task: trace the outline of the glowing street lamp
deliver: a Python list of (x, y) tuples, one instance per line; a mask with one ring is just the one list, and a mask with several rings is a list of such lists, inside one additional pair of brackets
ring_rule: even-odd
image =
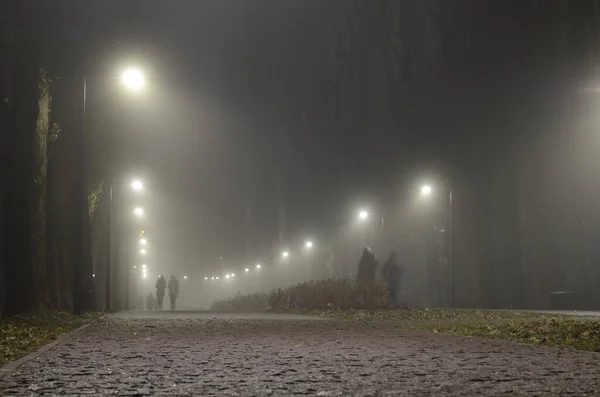
[(230, 274), (231, 277), (235, 277), (235, 274), (233, 273)]
[(184, 279), (187, 279), (188, 278), (186, 274), (184, 277)]
[(228, 279), (230, 278), (230, 275), (228, 274), (226, 274), (225, 278)]
[(140, 244), (144, 246), (147, 245), (147, 240), (145, 238), (141, 238), (143, 239), (140, 239)]
[(369, 212), (365, 210), (360, 210), (358, 214), (358, 219), (362, 221), (367, 220), (369, 216)]
[(421, 188), (421, 195), (426, 197), (431, 195), (432, 191), (432, 187), (429, 185), (423, 185)]
[(145, 79), (143, 74), (140, 69), (131, 68), (124, 71), (121, 80), (125, 87), (132, 91), (139, 91), (143, 89), (145, 85)]
[(313, 242), (311, 241), (307, 241), (305, 244), (305, 248), (310, 249), (313, 247)]
[(250, 271), (250, 269), (249, 268), (245, 268), (245, 271), (246, 273)]
[(214, 278), (217, 280), (219, 280), (219, 277)]
[(256, 267), (256, 269), (261, 269), (261, 264), (257, 264)]
[(146, 255), (147, 254), (147, 250), (143, 248), (140, 250), (140, 254), (142, 255)]
[(283, 259), (284, 258), (288, 258), (289, 257), (289, 253), (288, 251), (284, 251), (282, 254)]
[(130, 186), (134, 191), (139, 192), (143, 190), (143, 183), (139, 180), (134, 180), (131, 184)]
[(147, 267), (146, 263), (145, 265), (144, 263), (142, 266), (143, 269), (146, 269)]
[(212, 277), (211, 276), (211, 280), (214, 280), (216, 278)]
[(134, 209), (134, 214), (139, 217), (142, 217), (144, 214), (144, 209), (140, 207), (138, 207)]

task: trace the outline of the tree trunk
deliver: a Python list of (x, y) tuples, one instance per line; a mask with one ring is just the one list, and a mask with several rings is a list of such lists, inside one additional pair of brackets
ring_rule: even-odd
[(34, 148), (33, 152), (34, 158), (31, 216), (31, 241), (30, 260), (33, 268), (34, 278), (35, 302), (40, 307), (49, 307), (49, 300), (46, 261), (46, 215), (47, 197), (48, 151), (50, 131), (50, 122), (51, 100), (50, 89), (51, 83), (46, 70), (40, 69), (38, 73), (38, 87), (39, 91), (38, 110), (35, 131)]

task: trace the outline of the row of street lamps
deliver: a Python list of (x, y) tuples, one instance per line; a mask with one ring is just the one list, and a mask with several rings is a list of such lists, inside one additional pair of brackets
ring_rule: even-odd
[[(450, 308), (452, 305), (452, 190), (449, 190), (448, 213), (448, 251), (447, 255), (448, 261), (448, 275), (449, 295), (448, 299)], [(434, 192), (434, 188), (429, 184), (423, 184), (419, 190), (420, 196), (423, 198), (429, 198)], [(372, 214), (368, 208), (361, 208), (357, 214), (357, 219), (362, 222), (368, 221)], [(231, 279), (236, 276), (235, 273), (228, 273), (223, 276), (225, 277), (213, 276), (205, 276), (204, 281), (227, 280)], [(313, 249), (315, 245), (312, 240), (306, 240), (303, 245), (304, 250), (309, 251)], [(281, 252), (281, 260), (288, 260), (291, 256), (291, 252), (286, 249)], [(248, 274), (250, 272), (250, 268), (246, 267), (244, 270), (244, 274)], [(384, 217), (381, 215), (381, 224), (382, 230), (384, 225)], [(258, 264), (256, 266), (256, 270), (260, 270), (262, 265)]]

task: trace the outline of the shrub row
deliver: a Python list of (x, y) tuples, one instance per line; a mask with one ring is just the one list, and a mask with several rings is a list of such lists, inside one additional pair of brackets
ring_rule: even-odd
[(243, 295), (239, 294), (232, 298), (225, 300), (218, 301), (212, 304), (211, 309), (219, 311), (261, 311), (269, 309), (269, 295), (266, 293), (255, 293), (253, 294)]
[(318, 310), (376, 309), (385, 307), (387, 303), (387, 290), (384, 284), (377, 283), (369, 284), (360, 283), (349, 279), (339, 279), (337, 280), (324, 280), (301, 283), (290, 287), (273, 290), (268, 294), (260, 293), (248, 295), (239, 295), (230, 299), (217, 302), (212, 305), (212, 310), (241, 310), (246, 311), (271, 309), (277, 311)]
[(269, 294), (269, 305), (274, 310), (284, 311), (305, 310), (319, 310), (374, 309), (385, 307), (387, 303), (387, 290), (384, 284), (376, 283), (368, 284), (360, 283), (350, 279), (337, 279), (306, 282), (288, 288), (275, 290)]

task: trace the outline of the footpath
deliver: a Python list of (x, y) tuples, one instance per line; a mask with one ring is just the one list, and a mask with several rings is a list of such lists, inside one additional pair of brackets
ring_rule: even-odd
[(222, 395), (233, 396), (307, 395), (398, 396), (406, 395), (433, 396), (497, 395), (504, 394), (530, 396), (597, 395), (600, 385), (600, 354), (540, 347), (507, 342), (430, 333), (415, 333), (384, 326), (263, 313), (253, 314), (220, 314), (208, 312), (143, 313), (125, 312), (99, 321), (67, 338), (0, 379), (0, 395), (37, 396), (63, 395), (176, 396)]

